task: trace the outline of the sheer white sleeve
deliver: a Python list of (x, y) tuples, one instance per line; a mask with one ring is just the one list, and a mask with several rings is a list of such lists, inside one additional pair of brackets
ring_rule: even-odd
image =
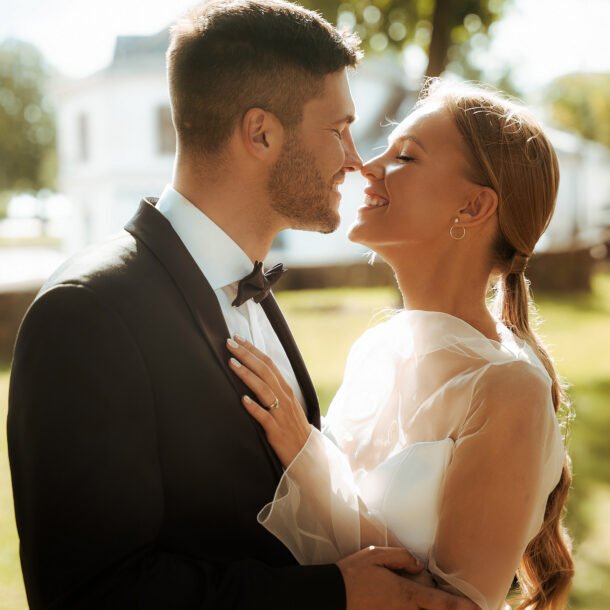
[(259, 512), (258, 520), (262, 525), (283, 542), (301, 564), (321, 564), (332, 563), (368, 545), (387, 545), (386, 528), (378, 517), (368, 511), (361, 499), (349, 464), (345, 456), (329, 437), (312, 427), (310, 435), (304, 447), (286, 470), (277, 488), (274, 499)]
[(475, 390), (472, 409), (457, 439), (453, 458), (448, 468), (439, 514), (438, 528), (430, 556), (428, 569), (474, 601), (484, 610), (501, 608), (527, 544), (538, 532), (542, 523), (548, 496), (558, 482), (565, 457), (562, 440), (554, 416), (548, 379), (522, 361), (489, 368)]

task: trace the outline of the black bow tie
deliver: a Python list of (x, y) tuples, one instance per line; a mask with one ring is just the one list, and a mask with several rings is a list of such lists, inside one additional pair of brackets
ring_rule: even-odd
[(263, 262), (256, 261), (252, 272), (239, 281), (237, 295), (231, 305), (238, 307), (251, 298), (258, 304), (267, 297), (272, 287), (279, 279), (286, 270), (280, 262), (266, 272), (263, 272)]

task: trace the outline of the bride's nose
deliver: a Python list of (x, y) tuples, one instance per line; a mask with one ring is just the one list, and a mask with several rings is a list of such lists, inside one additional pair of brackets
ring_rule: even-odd
[(363, 164), (360, 171), (362, 175), (370, 181), (375, 181), (383, 179), (385, 174), (385, 167), (382, 161), (382, 155), (374, 158)]

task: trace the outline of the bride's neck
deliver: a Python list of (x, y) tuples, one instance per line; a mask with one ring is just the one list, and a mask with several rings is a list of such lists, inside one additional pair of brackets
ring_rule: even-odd
[(486, 299), (489, 276), (489, 269), (474, 265), (464, 266), (444, 260), (401, 260), (391, 264), (395, 272), (405, 309), (443, 312), (463, 320), (491, 339), (497, 340), (496, 322), (486, 306)]

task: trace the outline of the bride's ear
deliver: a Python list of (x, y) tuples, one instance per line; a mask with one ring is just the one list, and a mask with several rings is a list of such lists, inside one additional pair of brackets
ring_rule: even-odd
[(467, 227), (473, 227), (482, 224), (495, 215), (498, 205), (498, 197), (496, 192), (492, 189), (488, 187), (479, 187), (473, 191), (466, 205), (461, 208), (458, 213), (460, 217), (460, 226)]

